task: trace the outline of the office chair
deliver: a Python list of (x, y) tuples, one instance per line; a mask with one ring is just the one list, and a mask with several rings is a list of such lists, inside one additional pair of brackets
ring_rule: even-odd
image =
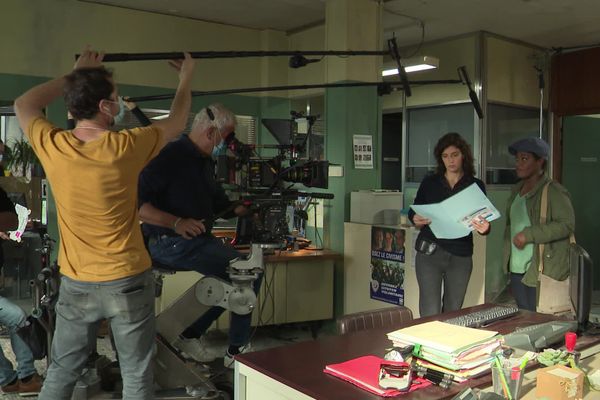
[(337, 320), (338, 333), (342, 335), (349, 333), (356, 332), (368, 329), (388, 327), (398, 328), (403, 326), (404, 324), (413, 320), (413, 316), (412, 311), (408, 308), (401, 305), (396, 307), (386, 308), (350, 314), (343, 316)]

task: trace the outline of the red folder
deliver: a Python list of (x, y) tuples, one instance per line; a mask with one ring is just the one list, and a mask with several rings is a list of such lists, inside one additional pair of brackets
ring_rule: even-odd
[(393, 397), (416, 390), (423, 387), (429, 386), (432, 383), (422, 378), (414, 377), (409, 392), (404, 392), (394, 389), (384, 389), (379, 386), (379, 377), (380, 365), (383, 359), (375, 356), (369, 355), (350, 360), (342, 363), (327, 365), (323, 372), (347, 381), (367, 391), (383, 397)]

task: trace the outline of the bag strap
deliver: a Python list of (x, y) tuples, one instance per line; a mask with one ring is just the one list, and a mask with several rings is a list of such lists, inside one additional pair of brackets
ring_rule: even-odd
[[(548, 188), (551, 182), (550, 181), (544, 185), (542, 192), (540, 208), (540, 224), (545, 224), (547, 219), (548, 199)], [(542, 242), (538, 247), (539, 256), (538, 263), (538, 280), (541, 279), (541, 275), (543, 272), (543, 261), (544, 247), (546, 246)]]

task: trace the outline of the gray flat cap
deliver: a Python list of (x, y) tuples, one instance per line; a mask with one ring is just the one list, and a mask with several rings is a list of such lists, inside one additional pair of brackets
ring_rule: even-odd
[(547, 159), (550, 152), (550, 148), (548, 144), (543, 140), (534, 136), (529, 138), (521, 139), (511, 144), (508, 149), (510, 154), (515, 155), (519, 152), (526, 152), (534, 154), (541, 158)]

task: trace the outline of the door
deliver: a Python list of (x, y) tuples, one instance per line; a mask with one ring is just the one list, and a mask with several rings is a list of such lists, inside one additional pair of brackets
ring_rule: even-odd
[[(576, 216), (576, 238), (578, 243), (587, 250), (596, 266), (600, 264), (600, 252), (598, 234), (600, 228), (600, 119), (588, 116), (579, 116), (575, 117), (564, 117), (563, 122), (563, 169), (562, 173), (563, 183), (570, 193)], [(594, 274), (594, 289), (600, 288), (600, 274)]]
[(382, 114), (382, 167), (381, 188), (391, 190), (402, 190), (402, 183), (401, 179), (402, 173), (402, 113)]

